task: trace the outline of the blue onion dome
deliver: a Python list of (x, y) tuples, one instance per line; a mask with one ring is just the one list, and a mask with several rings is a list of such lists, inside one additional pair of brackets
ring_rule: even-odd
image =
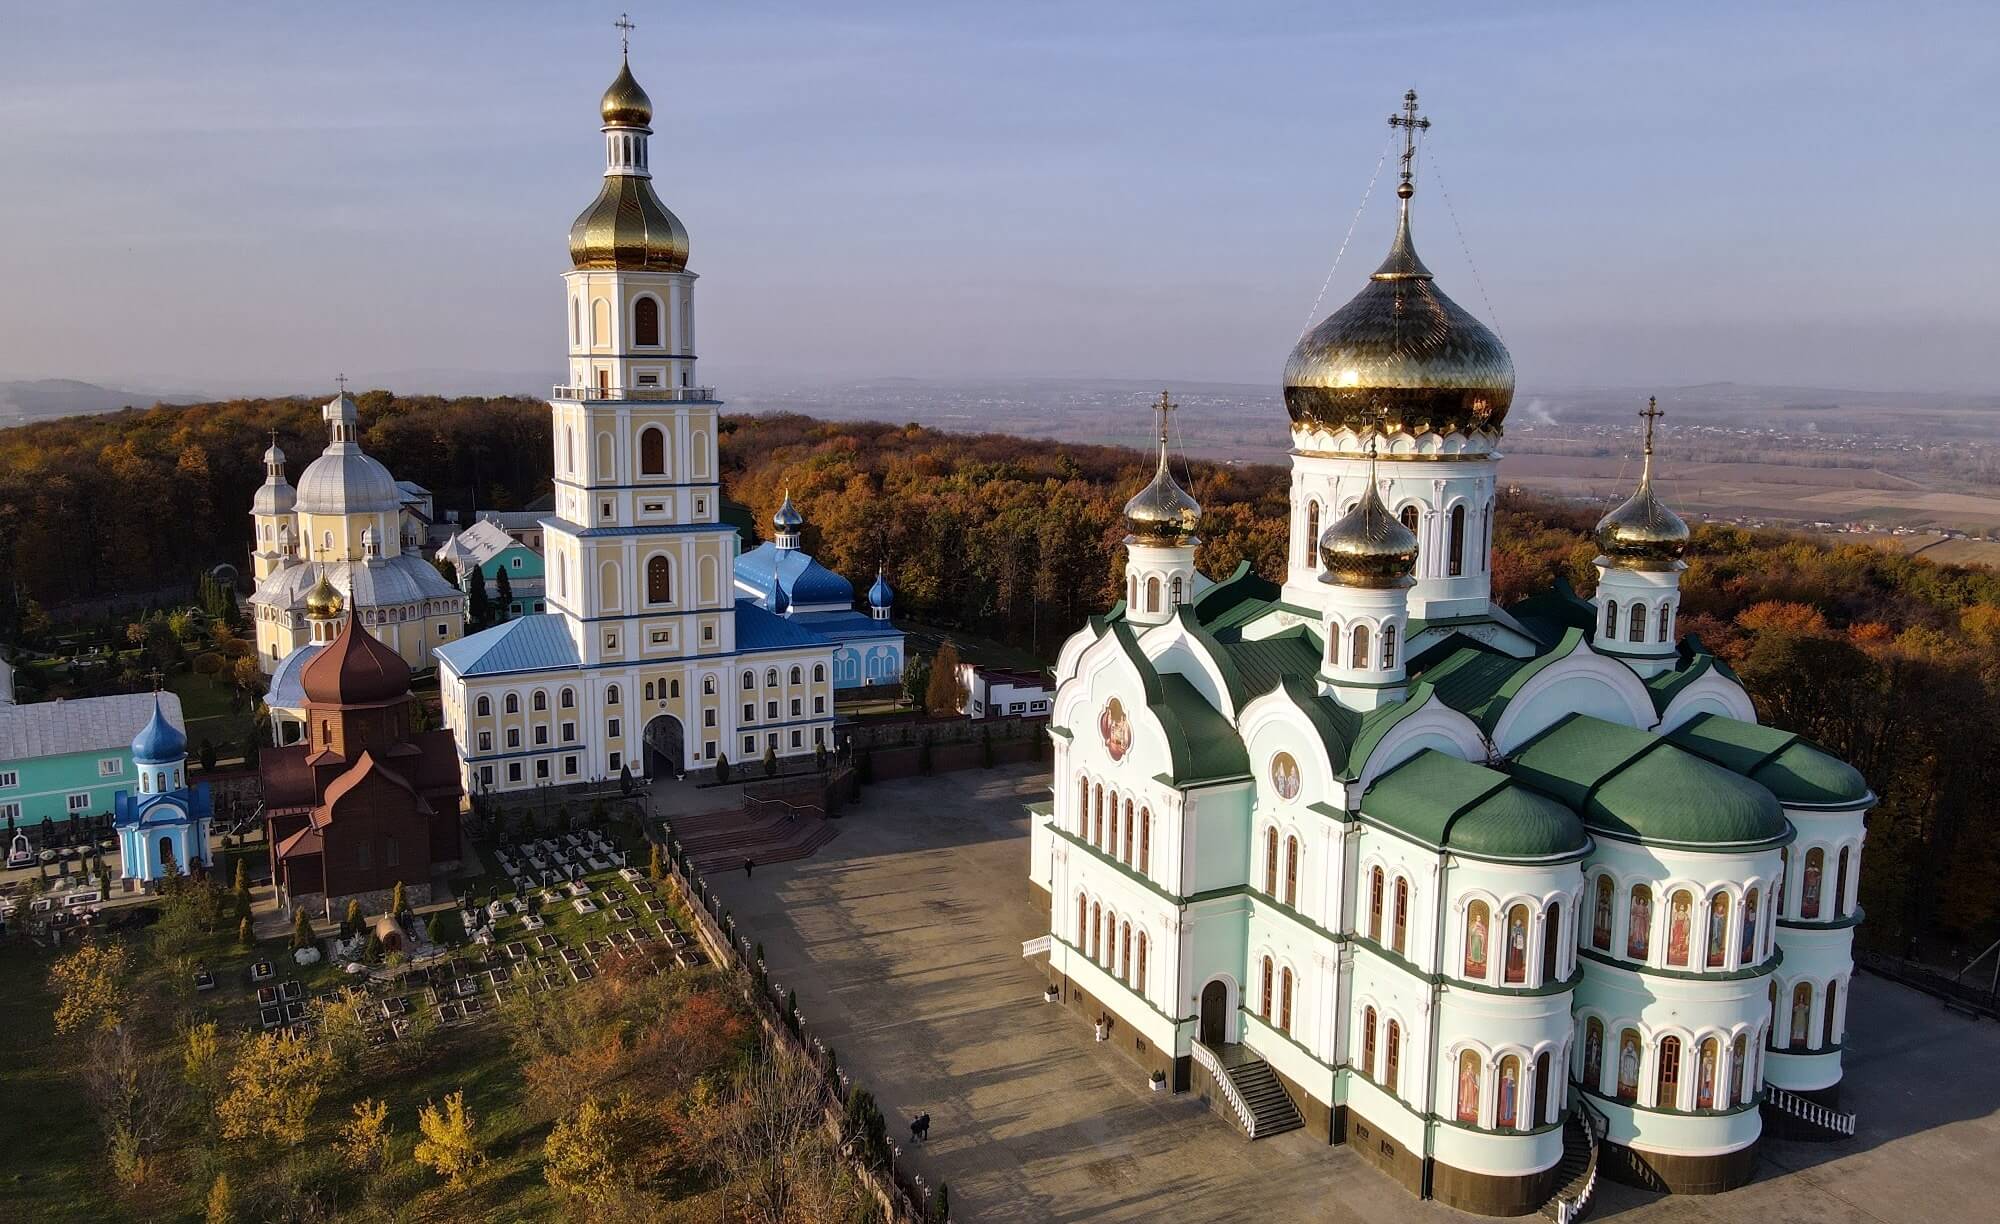
[(1381, 501), (1371, 472), (1367, 493), (1355, 507), (1339, 518), (1323, 532), (1318, 543), (1324, 569), (1318, 580), (1329, 584), (1365, 588), (1390, 588), (1412, 586), (1419, 540)]
[(794, 504), (787, 489), (783, 503), (773, 516), (772, 523), (777, 530), (784, 532), (797, 532), (804, 524), (805, 520)]
[(871, 608), (889, 608), (893, 601), (893, 591), (882, 571), (878, 566), (878, 576), (868, 592), (868, 598)]
[(180, 762), (187, 757), (187, 743), (185, 734), (168, 720), (164, 713), (163, 705), (157, 694), (155, 708), (151, 718), (131, 743), (131, 749), (135, 762), (145, 764), (167, 764)]

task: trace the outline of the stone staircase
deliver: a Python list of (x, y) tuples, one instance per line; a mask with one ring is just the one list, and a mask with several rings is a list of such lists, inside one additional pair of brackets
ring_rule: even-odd
[(673, 832), (700, 872), (740, 869), (746, 858), (759, 866), (809, 857), (835, 837), (838, 827), (811, 809), (784, 809), (781, 805), (761, 804), (756, 815), (742, 810), (681, 816), (672, 821)]
[(1767, 1125), (1780, 1137), (1811, 1142), (1828, 1142), (1852, 1137), (1857, 1127), (1857, 1115), (1821, 1105), (1800, 1095), (1767, 1083), (1764, 1087), (1761, 1100)]
[(1559, 1224), (1569, 1224), (1586, 1216), (1593, 1199), (1598, 1177), (1598, 1143), (1602, 1133), (1592, 1115), (1595, 1111), (1586, 1103), (1571, 1112), (1565, 1123), (1563, 1156), (1557, 1167), (1558, 1180), (1556, 1192), (1539, 1209), (1540, 1215)]
[(1254, 1140), (1302, 1127), (1303, 1120), (1272, 1068), (1245, 1046), (1233, 1043), (1214, 1049), (1198, 1042), (1194, 1044), (1195, 1057), (1217, 1082), (1247, 1137)]

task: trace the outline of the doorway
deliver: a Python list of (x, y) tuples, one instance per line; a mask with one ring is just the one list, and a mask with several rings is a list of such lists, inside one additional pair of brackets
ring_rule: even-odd
[(673, 715), (660, 715), (648, 723), (643, 734), (645, 775), (656, 779), (676, 777), (685, 766), (686, 760), (683, 728), (681, 722)]
[(1221, 979), (1212, 980), (1204, 986), (1200, 1002), (1199, 1041), (1212, 1048), (1221, 1046), (1226, 1041), (1228, 992), (1226, 984)]

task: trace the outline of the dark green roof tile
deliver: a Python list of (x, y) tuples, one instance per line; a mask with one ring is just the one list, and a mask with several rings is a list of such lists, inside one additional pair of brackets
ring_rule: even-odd
[(1247, 776), (1249, 768), (1246, 750), (1235, 729), (1183, 675), (1171, 673), (1157, 676), (1162, 698), (1153, 707), (1169, 736), (1175, 782), (1184, 785), (1207, 781)]
[(1504, 859), (1541, 859), (1582, 853), (1589, 841), (1578, 816), (1560, 803), (1511, 780), (1506, 774), (1427, 749), (1375, 782), (1362, 802), (1363, 814), (1431, 846), (1446, 846), (1475, 856)]
[(1807, 806), (1854, 806), (1869, 802), (1874, 796), (1860, 772), (1795, 734), (1711, 713), (1702, 713), (1671, 732), (1667, 738), (1678, 745), (1767, 788), (1784, 803)]

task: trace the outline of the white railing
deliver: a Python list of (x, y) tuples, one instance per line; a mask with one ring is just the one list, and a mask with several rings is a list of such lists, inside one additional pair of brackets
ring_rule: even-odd
[(1813, 1125), (1843, 1136), (1853, 1136), (1858, 1122), (1856, 1115), (1831, 1109), (1775, 1085), (1766, 1084), (1764, 1088), (1764, 1100), (1782, 1112)]
[(1022, 954), (1024, 958), (1031, 958), (1037, 955), (1048, 953), (1052, 951), (1053, 941), (1051, 935), (1043, 935), (1038, 937), (1024, 941), (1022, 947)]
[(1580, 1101), (1579, 1116), (1587, 1136), (1589, 1147), (1584, 1183), (1575, 1196), (1558, 1198), (1556, 1205), (1556, 1218), (1559, 1224), (1568, 1224), (1585, 1216), (1593, 1199), (1598, 1182), (1600, 1169), (1600, 1145), (1605, 1136), (1607, 1124), (1595, 1108), (1587, 1102)]
[(581, 401), (706, 402), (714, 400), (714, 387), (608, 386), (581, 385), (569, 386), (557, 384), (552, 391), (552, 399)]
[(1248, 1136), (1255, 1139), (1256, 1125), (1255, 1117), (1229, 1077), (1217, 1054), (1200, 1041), (1191, 1041), (1191, 1051), (1194, 1061), (1206, 1069), (1215, 1083), (1220, 1087), (1228, 1101), (1237, 1114)]

